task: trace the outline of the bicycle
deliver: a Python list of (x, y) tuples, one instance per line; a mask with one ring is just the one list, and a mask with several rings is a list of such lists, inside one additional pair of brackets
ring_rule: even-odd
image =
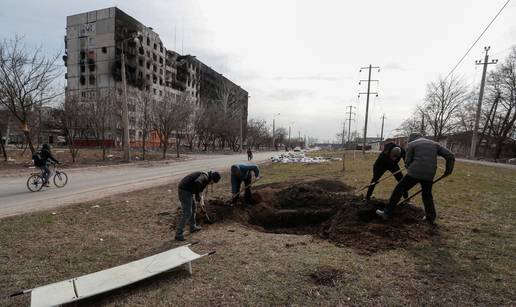
[[(26, 184), (29, 191), (34, 192), (40, 191), (44, 185), (43, 174), (43, 169), (38, 173), (32, 173), (29, 177)], [(61, 188), (66, 185), (68, 181), (68, 177), (66, 173), (58, 170), (55, 163), (51, 163), (54, 169), (53, 182), (56, 187)], [(48, 181), (50, 181), (51, 174), (50, 176)]]

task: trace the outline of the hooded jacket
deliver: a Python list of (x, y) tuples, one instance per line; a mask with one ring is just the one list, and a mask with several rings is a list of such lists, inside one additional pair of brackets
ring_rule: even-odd
[(409, 141), (407, 149), (405, 162), (407, 169), (407, 174), (416, 179), (428, 181), (433, 181), (437, 167), (437, 156), (442, 156), (446, 161), (446, 173), (450, 175), (453, 170), (455, 159), (454, 154), (447, 149), (436, 142), (422, 137), (421, 134), (414, 133), (409, 137)]

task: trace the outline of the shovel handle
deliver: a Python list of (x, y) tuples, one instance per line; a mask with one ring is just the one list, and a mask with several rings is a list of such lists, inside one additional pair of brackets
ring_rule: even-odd
[(369, 187), (377, 184), (399, 173), (406, 168), (403, 168), (405, 167), (401, 168), (397, 171), (388, 176), (367, 185), (356, 191), (355, 193), (357, 193)]
[[(422, 192), (422, 189), (419, 190), (407, 198), (401, 201), (398, 205), (401, 205), (407, 202), (413, 198), (414, 197), (418, 195)], [(441, 176), (432, 182), (433, 185), (447, 176), (443, 175)]]

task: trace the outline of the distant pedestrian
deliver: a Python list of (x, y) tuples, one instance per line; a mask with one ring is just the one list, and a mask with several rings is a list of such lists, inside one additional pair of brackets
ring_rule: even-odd
[(419, 183), (422, 189), (422, 195), (425, 211), (425, 215), (424, 220), (433, 224), (436, 218), (436, 213), (433, 199), (432, 190), (433, 181), (437, 167), (437, 156), (441, 156), (445, 158), (446, 162), (446, 168), (443, 176), (449, 176), (453, 171), (455, 159), (454, 155), (447, 149), (438, 143), (423, 137), (418, 133), (412, 133), (409, 138), (405, 161), (407, 169), (407, 173), (394, 189), (391, 195), (389, 202), (384, 211), (378, 210), (375, 213), (387, 221), (394, 213), (396, 206), (403, 194)]
[(255, 178), (260, 178), (260, 172), (258, 166), (254, 164), (248, 163), (246, 164), (242, 163), (231, 166), (231, 184), (233, 197), (232, 200), (233, 204), (236, 204), (239, 198), (241, 184), (244, 183), (245, 191), (245, 196), (244, 200), (247, 207), (252, 204), (252, 199), (251, 188), (250, 186), (252, 182), (252, 173), (254, 173)]
[[(402, 158), (405, 159), (405, 150), (396, 144), (391, 142), (385, 145), (383, 151), (379, 155), (373, 167), (373, 177), (371, 181), (371, 184), (368, 189), (365, 199), (369, 201), (375, 188), (376, 183), (382, 176), (386, 171), (390, 171), (398, 182), (402, 180), (403, 175), (398, 164)], [(406, 198), (408, 197), (408, 192), (406, 192), (402, 195)]]
[(250, 147), (249, 149), (248, 147), (247, 151), (248, 161), (251, 161), (253, 158), (253, 153)]
[(182, 210), (182, 216), (177, 226), (175, 239), (179, 241), (184, 241), (184, 228), (187, 222), (190, 221), (190, 233), (196, 232), (201, 230), (201, 227), (196, 224), (196, 210), (197, 206), (196, 202), (204, 206), (204, 198), (202, 194), (205, 188), (210, 184), (219, 182), (222, 176), (217, 172), (198, 172), (195, 172), (188, 175), (181, 180), (178, 187), (178, 194)]

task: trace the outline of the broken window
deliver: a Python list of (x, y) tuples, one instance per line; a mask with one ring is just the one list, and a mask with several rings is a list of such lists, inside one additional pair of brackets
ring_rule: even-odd
[(150, 70), (150, 63), (148, 60), (146, 64), (148, 70), (149, 68)]
[(159, 59), (159, 63), (162, 64), (163, 64), (163, 59), (161, 56)]
[(81, 73), (85, 73), (86, 69), (86, 67), (83, 63), (81, 66), (80, 64), (80, 69)]
[(83, 51), (81, 51), (80, 54), (80, 59), (83, 60), (86, 58), (86, 53)]
[(156, 72), (157, 72), (157, 66), (155, 65), (153, 65), (153, 71)]
[(153, 60), (156, 61), (157, 61), (157, 57), (156, 54), (153, 53)]
[(143, 59), (139, 59), (139, 66), (143, 67), (144, 66), (144, 62)]
[(147, 39), (147, 46), (150, 46), (150, 40), (148, 36)]
[(157, 45), (155, 43), (153, 46), (155, 50), (157, 49)]
[(86, 83), (85, 79), (85, 78), (86, 77), (82, 76), (80, 78), (80, 83), (81, 85), (85, 85), (85, 81)]
[(89, 78), (89, 84), (91, 85), (95, 85), (95, 80), (96, 82), (95, 75), (90, 75)]
[(90, 72), (94, 72), (95, 70), (95, 64), (94, 63), (90, 63), (89, 66), (89, 70)]
[(107, 47), (102, 47), (102, 51), (103, 53), (107, 53)]
[(162, 85), (163, 85), (163, 80), (160, 76), (159, 80), (159, 84)]

